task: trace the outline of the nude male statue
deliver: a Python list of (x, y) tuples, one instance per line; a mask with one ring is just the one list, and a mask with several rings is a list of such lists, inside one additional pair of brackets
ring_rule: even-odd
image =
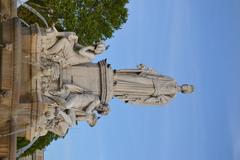
[[(61, 111), (62, 114), (60, 114), (64, 119), (70, 126), (75, 125), (76, 120), (77, 121), (86, 121), (90, 126), (94, 126), (99, 118), (96, 116), (96, 112), (101, 115), (106, 115), (108, 114), (110, 110), (109, 109), (108, 104), (101, 104), (99, 97), (100, 96), (93, 95), (95, 94), (88, 93), (83, 89), (75, 85), (71, 84), (65, 84), (62, 89), (63, 90), (57, 91), (53, 91), (49, 93), (48, 93), (44, 95), (50, 98), (56, 102), (56, 106), (62, 110), (64, 110), (67, 115), (66, 117)], [(71, 117), (72, 121), (68, 120), (67, 116)], [(53, 115), (53, 113), (49, 113), (49, 115)]]

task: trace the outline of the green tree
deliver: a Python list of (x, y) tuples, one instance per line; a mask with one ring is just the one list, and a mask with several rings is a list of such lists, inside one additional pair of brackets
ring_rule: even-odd
[[(127, 21), (128, 13), (126, 6), (129, 0), (31, 0), (26, 2), (35, 9), (41, 14), (45, 17), (49, 25), (55, 24), (56, 28), (60, 31), (72, 31), (78, 34), (79, 39), (79, 43), (85, 45), (89, 45), (101, 40), (105, 40), (112, 37), (115, 30), (120, 29), (121, 25)], [(36, 23), (43, 27), (44, 25), (37, 17), (23, 7), (18, 8), (18, 15), (29, 24)]]
[[(25, 157), (25, 156), (33, 154), (37, 149), (41, 150), (47, 147), (51, 142), (60, 138), (59, 136), (51, 132), (48, 132), (45, 136), (39, 137), (39, 139), (26, 151), (21, 155), (21, 157)], [(30, 142), (31, 141), (24, 139), (26, 138), (20, 137), (18, 137), (17, 140), (17, 149), (19, 149), (29, 144)]]

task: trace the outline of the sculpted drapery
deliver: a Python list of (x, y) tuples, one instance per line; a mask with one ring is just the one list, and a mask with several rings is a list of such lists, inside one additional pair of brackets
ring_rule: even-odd
[(177, 84), (175, 80), (167, 76), (157, 74), (157, 73), (147, 68), (148, 69), (140, 69), (124, 70), (120, 70), (116, 71), (114, 78), (115, 83), (114, 86), (114, 96), (125, 101), (127, 103), (139, 104), (148, 105), (163, 105), (167, 103), (176, 95), (179, 90)]

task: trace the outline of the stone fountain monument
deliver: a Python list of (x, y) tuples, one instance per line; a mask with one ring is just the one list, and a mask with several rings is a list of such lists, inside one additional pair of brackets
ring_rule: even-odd
[[(109, 103), (113, 97), (115, 97), (127, 103), (142, 105), (164, 105), (174, 98), (177, 93), (191, 93), (194, 86), (185, 84), (180, 87), (173, 78), (157, 73), (152, 69), (142, 64), (133, 69), (127, 69), (115, 70), (104, 60), (94, 63), (92, 61), (95, 57), (106, 50), (106, 46), (103, 41), (89, 46), (83, 46), (78, 43), (78, 38), (74, 32), (58, 32), (54, 26), (49, 28), (41, 28), (36, 24), (26, 27), (22, 27), (18, 18), (13, 15), (1, 22), (1, 29), (2, 33), (1, 40), (2, 47), (1, 52), (1, 90), (0, 95), (1, 106), (0, 115), (6, 116), (5, 120), (0, 122), (0, 127), (7, 126), (9, 132), (19, 131), (24, 131), (11, 136), (10, 140), (16, 141), (16, 135), (27, 139), (33, 142), (50, 131), (60, 136), (64, 136), (69, 128), (73, 127), (78, 122), (85, 121), (91, 126), (95, 126), (100, 116), (106, 116), (109, 112)], [(12, 147), (10, 155), (16, 152), (16, 144), (12, 143)], [(28, 147), (18, 150), (18, 155), (25, 151)], [(0, 160), (4, 155), (1, 151), (1, 143), (0, 146)], [(0, 141), (8, 143), (9, 139), (1, 140), (0, 136)], [(3, 112), (8, 114), (2, 114)]]

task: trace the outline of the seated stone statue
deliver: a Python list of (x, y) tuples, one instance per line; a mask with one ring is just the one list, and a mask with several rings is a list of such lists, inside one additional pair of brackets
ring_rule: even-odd
[(75, 65), (77, 64), (90, 62), (94, 59), (96, 55), (100, 54), (106, 50), (107, 49), (106, 45), (102, 42), (100, 42), (94, 45), (90, 46), (84, 47), (77, 43), (78, 41), (78, 37), (74, 34), (70, 34), (62, 37), (60, 35), (59, 38), (54, 45), (44, 50), (43, 53), (45, 57), (54, 61), (57, 62), (61, 63), (64, 67), (70, 65)]
[(73, 84), (65, 84), (61, 90), (59, 91), (50, 91), (48, 95), (46, 96), (50, 97), (56, 101), (57, 101), (58, 104), (64, 105), (64, 108), (67, 109), (73, 109), (84, 112), (88, 114), (93, 112), (100, 104), (100, 100), (99, 96), (89, 93), (82, 88)]
[(61, 133), (63, 134), (69, 127), (74, 126), (76, 122), (81, 121), (86, 121), (90, 126), (94, 126), (99, 118), (96, 115), (97, 113), (101, 115), (107, 115), (110, 110), (109, 109), (108, 104), (101, 104), (99, 97), (93, 94), (87, 92), (83, 89), (75, 85), (71, 84), (65, 84), (61, 91), (52, 91), (44, 95), (50, 98), (54, 101), (55, 101), (55, 110), (50, 108), (49, 106), (49, 111), (45, 113), (45, 116), (52, 120), (52, 123), (60, 118), (62, 121), (56, 123), (62, 126), (54, 126), (54, 125), (50, 127), (52, 132), (59, 134)]

